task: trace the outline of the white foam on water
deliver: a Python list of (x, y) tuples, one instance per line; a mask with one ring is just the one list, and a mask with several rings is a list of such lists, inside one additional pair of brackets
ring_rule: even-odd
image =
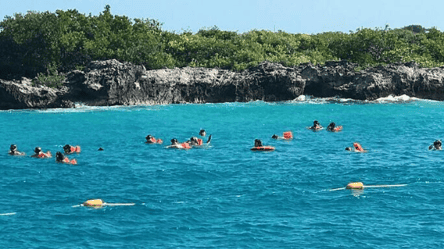
[(12, 213), (0, 213), (0, 216), (9, 216), (17, 214), (14, 212)]

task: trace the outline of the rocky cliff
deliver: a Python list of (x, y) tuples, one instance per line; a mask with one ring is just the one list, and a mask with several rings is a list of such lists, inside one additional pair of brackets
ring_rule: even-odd
[(444, 68), (421, 68), (415, 63), (400, 64), (370, 68), (359, 71), (355, 70), (358, 65), (344, 61), (327, 62), (324, 66), (305, 64), (294, 67), (286, 67), (276, 63), (264, 62), (257, 66), (241, 72), (234, 72), (222, 69), (194, 68), (184, 68), (147, 70), (142, 66), (119, 62), (115, 60), (91, 62), (84, 71), (73, 71), (67, 74), (63, 87), (56, 89), (33, 85), (30, 79), (23, 78), (15, 81), (0, 80), (0, 109), (49, 108), (60, 108), (73, 107), (76, 102), (94, 106), (185, 103), (247, 102), (256, 100), (271, 101), (281, 101), (292, 100), (301, 95), (310, 95), (314, 97), (336, 97), (360, 100), (372, 100), (382, 97), (405, 94), (412, 97), (437, 100), (444, 100)]

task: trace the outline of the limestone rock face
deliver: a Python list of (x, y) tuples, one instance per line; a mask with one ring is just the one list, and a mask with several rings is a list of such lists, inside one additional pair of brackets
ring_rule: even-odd
[(207, 103), (261, 101), (283, 101), (296, 99), (299, 95), (309, 95), (315, 97), (330, 97), (349, 98), (359, 100), (373, 100), (391, 95), (406, 95), (419, 98), (438, 100), (444, 100), (444, 67), (428, 69), (419, 67), (415, 62), (369, 68), (357, 71), (357, 64), (341, 61), (328, 62), (323, 65), (302, 64), (296, 67), (287, 67), (277, 63), (264, 62), (255, 67), (239, 72), (216, 68), (183, 68), (147, 70), (142, 66), (111, 60), (105, 61), (93, 61), (82, 71), (74, 70), (67, 74), (63, 87), (55, 88), (33, 85), (31, 79), (25, 79), (8, 81), (0, 79), (0, 109), (53, 108), (71, 108), (77, 102), (93, 106), (187, 103)]

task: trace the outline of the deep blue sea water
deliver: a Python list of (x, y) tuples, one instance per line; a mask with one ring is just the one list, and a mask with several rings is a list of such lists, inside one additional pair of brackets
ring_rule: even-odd
[[(120, 107), (8, 111), (0, 111), (0, 201), (0, 248), (444, 248), (444, 151), (428, 151), (428, 146), (436, 139), (444, 139), (444, 102), (415, 101), (407, 103), (351, 104), (325, 103), (266, 103), (262, 102), (217, 104)], [(67, 157), (78, 159), (78, 165), (57, 164), (54, 159), (37, 159), (29, 157), (36, 145), (55, 154), (64, 144), (81, 145), (82, 153)], [(213, 135), (211, 147), (205, 149), (175, 150), (164, 148), (172, 137), (182, 142), (197, 134), (201, 128)], [(331, 191), (353, 181), (361, 181), (367, 185), (390, 184), (408, 184), (404, 187)], [(135, 206), (121, 206), (96, 209), (74, 206), (98, 197), (109, 203), (135, 203)], [(340, 133), (314, 132), (305, 129), (317, 119), (325, 128), (331, 120), (345, 128)], [(249, 151), (257, 137), (266, 145), (276, 146), (276, 151), (267, 153)], [(273, 134), (280, 134), (291, 129), (296, 137), (291, 141), (277, 141), (270, 139)], [(7, 154), (11, 143), (17, 144), (19, 150), (27, 153), (26, 157), (14, 157)], [(357, 140), (369, 153), (356, 153), (344, 151)], [(164, 145), (144, 144), (147, 134), (164, 139)]]

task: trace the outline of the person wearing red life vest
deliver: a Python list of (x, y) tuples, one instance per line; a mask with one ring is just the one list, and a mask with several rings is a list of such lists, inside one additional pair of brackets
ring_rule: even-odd
[(189, 143), (187, 142), (181, 143), (180, 144), (176, 138), (172, 138), (174, 139), (171, 139), (171, 145), (167, 146), (166, 148), (183, 149), (190, 149), (191, 147)]
[(350, 151), (359, 152), (363, 153), (368, 151), (364, 149), (363, 148), (361, 144), (360, 146), (360, 143), (355, 142), (354, 144), (353, 142), (353, 147), (346, 147), (345, 150)]
[(155, 138), (151, 135), (147, 135), (146, 138), (146, 142), (144, 143), (153, 144), (162, 144), (163, 142), (163, 140), (161, 139), (157, 139)]
[(73, 164), (73, 165), (77, 164), (77, 163), (76, 159), (69, 160), (69, 158), (64, 156), (61, 152), (57, 152), (56, 155), (56, 162), (69, 164)]
[(278, 140), (289, 140), (293, 139), (293, 133), (291, 131), (287, 131), (285, 132), (284, 132), (282, 137), (275, 134), (270, 138), (272, 138)]
[(334, 132), (338, 132), (342, 130), (342, 126), (335, 126), (337, 125), (333, 122), (331, 122), (327, 128), (327, 131)]
[(34, 150), (35, 154), (30, 157), (39, 158), (48, 158), (52, 157), (51, 153), (52, 152), (48, 151), (45, 153), (41, 151), (43, 150), (39, 147), (36, 147)]
[(80, 153), (81, 151), (81, 150), (80, 146), (76, 145), (78, 146), (72, 146), (68, 144), (66, 144), (63, 148), (65, 154)]
[[(196, 137), (192, 137), (186, 142), (188, 143), (192, 146), (194, 146), (198, 147), (204, 145), (203, 139), (201, 139)], [(209, 144), (211, 141), (212, 135), (210, 135), (206, 143), (204, 144)]]

